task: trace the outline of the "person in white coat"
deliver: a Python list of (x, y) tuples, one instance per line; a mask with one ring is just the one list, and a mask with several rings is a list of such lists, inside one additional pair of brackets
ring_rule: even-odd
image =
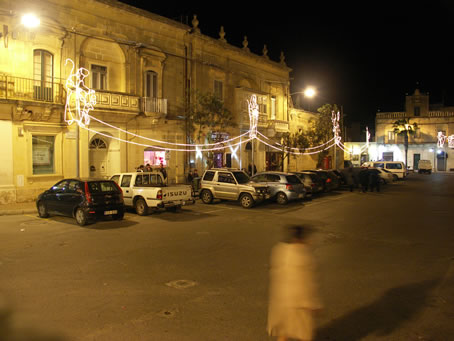
[(278, 341), (285, 341), (289, 338), (300, 340), (312, 340), (314, 335), (313, 312), (322, 308), (316, 277), (316, 263), (306, 242), (308, 234), (311, 232), (311, 228), (300, 226), (287, 227), (289, 235), (286, 241), (278, 243), (273, 249), (271, 255), (270, 283), (268, 321), (268, 331), (269, 335), (278, 337)]

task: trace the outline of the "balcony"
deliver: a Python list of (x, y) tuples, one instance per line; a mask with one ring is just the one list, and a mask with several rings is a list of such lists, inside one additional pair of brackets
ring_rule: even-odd
[(407, 117), (405, 112), (384, 112), (382, 113), (377, 113), (376, 116), (377, 119), (399, 119)]
[(268, 129), (273, 129), (275, 132), (284, 133), (289, 131), (289, 125), (288, 121), (276, 120), (268, 120)]
[(133, 113), (140, 113), (140, 97), (118, 92), (112, 92), (101, 90), (97, 90), (95, 94), (96, 94), (96, 101), (95, 110), (108, 110), (125, 111), (129, 111)]
[(0, 99), (32, 101), (60, 104), (64, 104), (65, 94), (62, 84), (59, 82), (29, 79), (4, 75), (0, 75)]
[(145, 115), (149, 117), (153, 117), (157, 118), (164, 117), (167, 115), (167, 99), (149, 97), (146, 97), (142, 98), (142, 110), (145, 114)]

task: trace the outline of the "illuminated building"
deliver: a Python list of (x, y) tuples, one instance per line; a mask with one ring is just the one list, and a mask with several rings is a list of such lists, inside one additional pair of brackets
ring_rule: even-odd
[[(222, 99), (235, 118), (235, 126), (215, 133), (217, 137), (225, 140), (241, 134), (249, 128), (247, 100), (252, 95), (256, 95), (259, 112), (257, 127), (263, 134), (278, 139), (280, 134), (291, 130), (289, 99), (290, 69), (285, 64), (283, 54), (279, 63), (269, 59), (267, 48), (261, 56), (250, 52), (246, 37), (242, 47), (235, 47), (227, 43), (228, 29), (221, 28), (219, 39), (202, 35), (196, 16), (190, 26), (114, 1), (83, 0), (79, 1), (59, 0), (20, 1), (4, 0), (0, 6), (0, 139), (2, 144), (0, 176), (0, 203), (31, 201), (42, 191), (64, 177), (107, 177), (114, 173), (131, 171), (140, 165), (148, 163), (157, 168), (161, 162), (168, 168), (169, 182), (183, 182), (189, 166), (196, 167), (201, 175), (206, 165), (207, 153), (196, 152), (190, 153), (170, 151), (123, 142), (138, 142), (138, 138), (124, 132), (175, 143), (188, 143), (185, 127), (185, 112), (194, 99), (196, 91), (211, 92)], [(72, 65), (66, 63), (67, 58), (74, 60), (75, 68), (83, 67), (89, 71), (85, 84), (96, 92), (96, 104), (90, 114), (101, 121), (90, 120), (90, 130), (66, 124), (64, 115), (68, 92), (65, 88), (65, 80), (71, 72)], [(228, 147), (212, 155), (217, 165), (246, 168), (252, 161), (251, 144), (244, 144), (239, 147)], [(254, 161), (258, 170), (265, 170), (266, 153), (276, 153), (263, 145), (255, 144)], [(36, 16), (26, 19), (36, 27), (25, 27), (21, 21), (22, 14), (32, 13)], [(106, 122), (122, 130), (100, 123)]]

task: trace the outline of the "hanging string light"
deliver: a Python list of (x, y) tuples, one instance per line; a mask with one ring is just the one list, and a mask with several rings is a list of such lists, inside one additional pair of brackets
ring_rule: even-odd
[[(259, 111), (259, 107), (257, 101), (257, 97), (254, 93), (248, 101), (248, 106), (250, 125), (249, 130), (240, 135), (220, 142), (199, 144), (192, 144), (178, 143), (159, 140), (139, 135), (128, 131), (103, 121), (89, 114), (96, 104), (96, 95), (94, 90), (87, 87), (84, 82), (85, 78), (89, 75), (89, 71), (84, 68), (80, 68), (75, 72), (75, 64), (71, 59), (67, 59), (65, 66), (70, 61), (72, 64), (72, 69), (66, 81), (67, 96), (65, 107), (65, 121), (69, 126), (75, 122), (82, 128), (95, 134), (119, 141), (144, 147), (149, 147), (164, 151), (196, 152), (196, 157), (201, 157), (202, 152), (216, 151), (230, 148), (234, 158), (240, 145), (255, 139), (273, 149), (296, 155), (310, 155), (319, 153), (336, 145), (349, 154), (349, 152), (343, 144), (339, 135), (339, 125), (340, 113), (332, 113), (333, 131), (334, 137), (328, 141), (318, 146), (305, 148), (305, 150), (311, 150), (311, 152), (299, 152), (300, 148), (290, 147), (285, 146), (276, 142), (271, 144), (261, 139), (258, 135), (269, 141), (272, 141), (268, 137), (258, 131)], [(123, 133), (148, 141), (153, 142), (153, 145), (131, 141), (103, 133), (87, 127), (92, 120)], [(249, 135), (248, 139), (239, 142), (233, 143), (232, 142), (245, 136)], [(367, 143), (361, 148), (368, 147), (370, 135), (368, 132)], [(454, 135), (450, 141), (454, 144)], [(154, 144), (160, 144), (167, 145), (165, 147)], [(168, 145), (176, 147), (166, 147)]]

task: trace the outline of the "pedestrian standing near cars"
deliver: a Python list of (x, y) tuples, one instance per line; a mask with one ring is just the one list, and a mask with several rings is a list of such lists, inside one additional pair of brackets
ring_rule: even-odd
[(161, 163), (160, 166), (160, 172), (162, 173), (164, 180), (164, 182), (167, 178), (167, 174), (166, 170), (163, 165), (163, 163)]
[(287, 228), (287, 238), (273, 247), (271, 258), (268, 321), (267, 327), (269, 335), (277, 337), (279, 341), (285, 341), (289, 338), (308, 341), (313, 340), (314, 330), (314, 312), (322, 308), (316, 277), (316, 263), (307, 243), (307, 238), (311, 232), (311, 228), (304, 226), (292, 226)]
[(194, 180), (196, 178), (200, 178), (199, 177), (197, 169), (194, 169), (193, 176)]
[(187, 180), (189, 184), (192, 184), (193, 178), (192, 170), (189, 170), (187, 177)]
[(380, 180), (378, 170), (374, 169), (370, 169), (368, 170), (369, 174), (369, 187), (371, 192), (375, 191), (373, 190), (376, 189), (378, 193), (380, 190)]
[(345, 181), (350, 190), (350, 192), (353, 192), (354, 183), (353, 176), (353, 169), (351, 166), (347, 168), (346, 172), (345, 173), (344, 171)]
[(365, 193), (367, 192), (369, 183), (369, 175), (368, 168), (366, 167), (359, 172), (359, 180), (362, 188), (362, 192)]

